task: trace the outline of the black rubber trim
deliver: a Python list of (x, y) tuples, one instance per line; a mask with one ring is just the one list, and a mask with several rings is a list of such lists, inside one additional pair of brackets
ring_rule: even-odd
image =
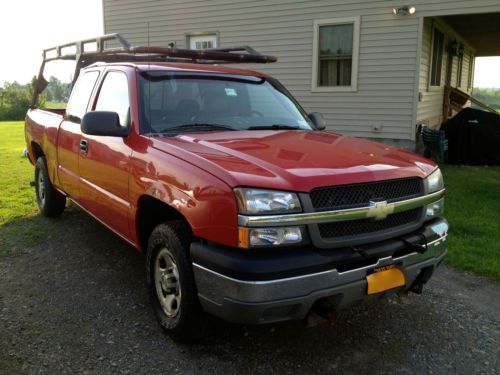
[(291, 277), (330, 270), (334, 268), (342, 272), (376, 263), (379, 258), (391, 256), (398, 257), (415, 252), (415, 247), (437, 239), (438, 235), (430, 229), (430, 225), (437, 223), (443, 219), (438, 219), (426, 223), (416, 231), (397, 238), (354, 247), (347, 247), (332, 249), (321, 249), (310, 246), (290, 248), (253, 250), (234, 248), (197, 242), (192, 243), (190, 251), (192, 262), (221, 274), (241, 280), (252, 281), (260, 281)]

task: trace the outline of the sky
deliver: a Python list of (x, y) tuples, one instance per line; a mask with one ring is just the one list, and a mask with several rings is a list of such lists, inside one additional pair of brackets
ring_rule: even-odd
[[(21, 83), (25, 83), (38, 73), (41, 61), (42, 50), (56, 45), (83, 39), (95, 37), (103, 34), (102, 7), (102, 0), (0, 0), (0, 87), (7, 81), (11, 82), (15, 80)], [(69, 75), (70, 69), (63, 69), (65, 74)]]
[(500, 88), (500, 57), (477, 57), (475, 61), (474, 78), (474, 87), (489, 88)]
[[(41, 60), (42, 49), (69, 42), (89, 38), (103, 34), (102, 9), (102, 0), (0, 0), (0, 87), (5, 82), (11, 82), (15, 80), (21, 83), (27, 83), (38, 71)], [(493, 87), (500, 88), (500, 57), (476, 58), (476, 65), (474, 83), (474, 87)], [(68, 82), (70, 78), (72, 64), (67, 64), (60, 69), (59, 75), (54, 71), (47, 72), (46, 76), (54, 75)]]

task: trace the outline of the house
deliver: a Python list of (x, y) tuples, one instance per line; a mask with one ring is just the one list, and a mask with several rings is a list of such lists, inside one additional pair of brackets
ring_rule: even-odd
[(340, 133), (375, 139), (408, 148), (414, 148), (417, 124), (426, 123), (431, 126), (439, 126), (442, 120), (445, 85), (470, 93), (473, 86), (474, 57), (500, 55), (500, 0), (412, 0), (407, 3), (398, 1), (328, 0), (103, 0), (104, 29), (106, 33), (121, 32), (133, 45), (155, 45), (166, 46), (171, 43), (180, 48), (208, 48), (238, 45), (250, 45), (259, 52), (278, 56), (278, 63), (250, 67), (270, 74), (279, 79), (308, 111), (320, 111), (325, 116), (329, 129)]

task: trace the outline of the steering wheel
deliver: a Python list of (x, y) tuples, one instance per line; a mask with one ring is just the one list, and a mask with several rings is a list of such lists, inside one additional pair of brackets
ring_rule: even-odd
[(259, 117), (264, 118), (264, 115), (260, 112), (255, 110), (251, 110), (252, 115), (253, 114), (255, 114)]

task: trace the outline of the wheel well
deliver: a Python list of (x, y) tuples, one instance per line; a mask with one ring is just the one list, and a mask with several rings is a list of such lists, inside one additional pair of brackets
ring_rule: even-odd
[(149, 196), (144, 196), (139, 199), (138, 210), (136, 217), (136, 225), (141, 248), (144, 252), (147, 248), (148, 238), (155, 227), (164, 222), (174, 220), (182, 220), (188, 222), (181, 213), (167, 204), (159, 200)]
[(31, 147), (35, 160), (32, 162), (36, 163), (37, 159), (42, 156), (44, 156), (44, 154), (39, 144), (35, 143), (36, 142), (31, 142)]

